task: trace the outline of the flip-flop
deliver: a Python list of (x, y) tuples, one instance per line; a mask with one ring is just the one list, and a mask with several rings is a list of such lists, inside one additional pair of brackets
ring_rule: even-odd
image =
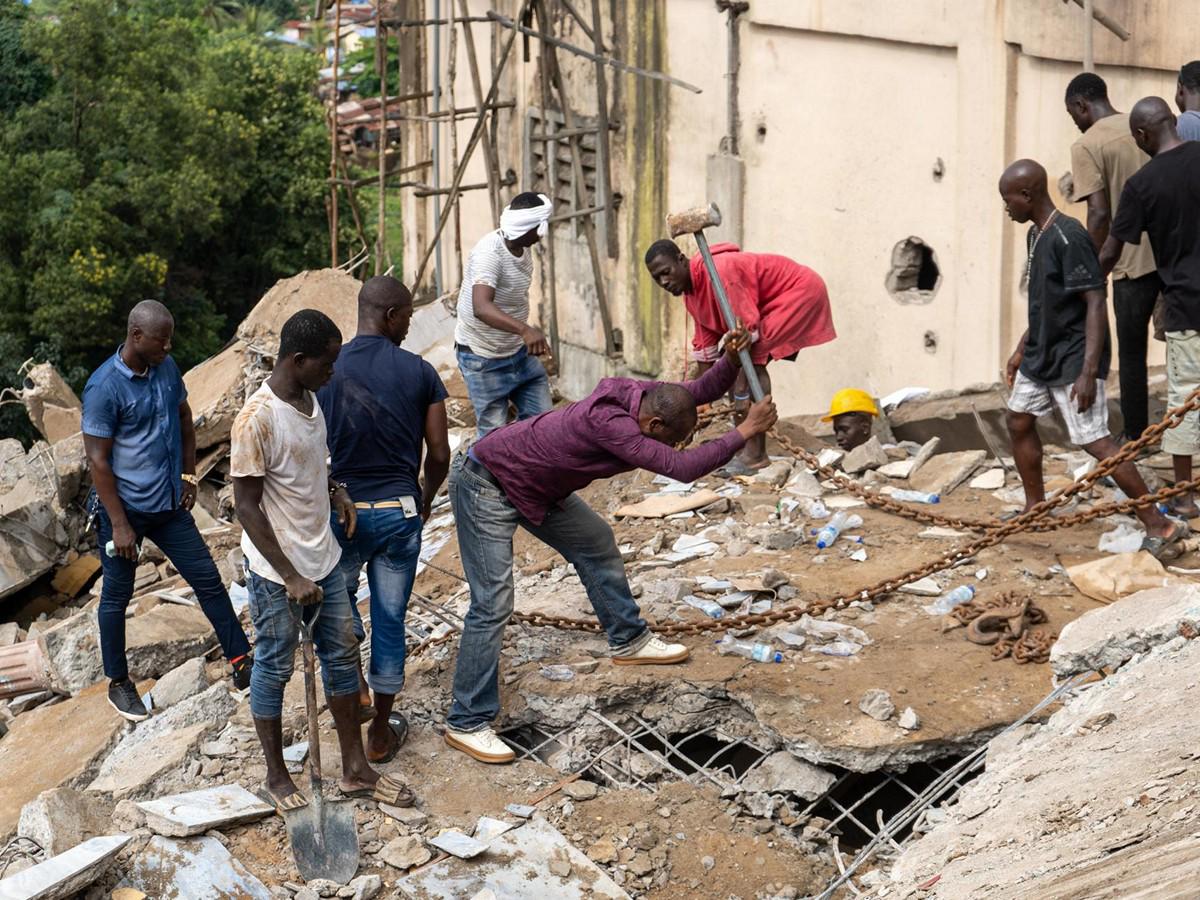
[(359, 704), (359, 712), (360, 724), (367, 724), (373, 721), (376, 717), (377, 713), (373, 704), (367, 705)]
[(1178, 543), (1190, 535), (1190, 529), (1186, 522), (1177, 522), (1169, 537), (1154, 537), (1148, 536), (1143, 539), (1140, 550), (1150, 553), (1153, 557), (1161, 561), (1165, 559), (1172, 559), (1182, 554)]
[(412, 806), (415, 802), (415, 794), (402, 782), (389, 775), (381, 774), (379, 780), (373, 788), (360, 788), (348, 790), (339, 785), (338, 791), (344, 796), (353, 799), (367, 799), (397, 807), (404, 808)]
[(728, 478), (735, 477), (749, 477), (755, 475), (767, 466), (765, 465), (760, 467), (754, 468), (748, 466), (736, 457), (717, 471), (717, 475)]
[(379, 758), (372, 757), (368, 750), (367, 757), (369, 762), (373, 764), (385, 764), (393, 760), (404, 743), (407, 737), (409, 728), (408, 723), (404, 716), (394, 712), (388, 716), (387, 724), (394, 738), (387, 752)]
[(283, 815), (288, 812), (303, 808), (308, 805), (309, 801), (299, 789), (283, 798), (278, 798), (264, 785), (255, 791), (256, 796), (264, 802), (273, 807), (278, 815)]

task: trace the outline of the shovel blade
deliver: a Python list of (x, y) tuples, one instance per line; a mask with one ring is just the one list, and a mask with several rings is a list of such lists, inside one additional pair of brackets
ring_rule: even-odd
[(318, 794), (312, 798), (307, 806), (286, 813), (285, 819), (294, 860), (300, 875), (305, 882), (320, 878), (344, 884), (354, 877), (359, 865), (359, 846), (353, 804), (349, 802), (328, 802)]

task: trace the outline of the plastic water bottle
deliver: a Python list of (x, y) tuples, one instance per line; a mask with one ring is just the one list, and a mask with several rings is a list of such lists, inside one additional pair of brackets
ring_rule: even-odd
[(718, 619), (722, 617), (724, 613), (724, 608), (714, 601), (709, 599), (688, 595), (683, 598), (684, 603), (700, 611), (711, 618)]
[(939, 597), (935, 602), (924, 608), (931, 614), (938, 615), (946, 615), (957, 606), (972, 600), (977, 592), (973, 585), (962, 585)]
[(727, 633), (720, 641), (716, 642), (718, 652), (722, 655), (738, 655), (757, 662), (770, 663), (781, 663), (783, 659), (783, 654), (772, 649), (769, 645), (757, 642), (753, 643), (738, 641)]
[(570, 681), (574, 679), (575, 675), (575, 671), (570, 666), (564, 665), (547, 665), (540, 668), (540, 676), (551, 681)]
[(892, 499), (904, 502), (912, 502), (926, 504), (938, 504), (940, 501), (940, 496), (935, 493), (928, 493), (910, 490), (898, 489), (893, 489), (890, 495)]
[(863, 521), (857, 514), (849, 514), (845, 511), (839, 511), (817, 533), (817, 549), (825, 549), (829, 547), (835, 542), (842, 531), (862, 525)]

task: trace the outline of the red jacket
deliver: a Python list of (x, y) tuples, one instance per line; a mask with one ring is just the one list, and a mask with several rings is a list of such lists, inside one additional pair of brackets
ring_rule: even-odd
[[(754, 338), (750, 356), (755, 364), (766, 364), (769, 360), (787, 357), (801, 349), (826, 343), (836, 338), (826, 286), (816, 272), (784, 256), (743, 252), (733, 243), (719, 243), (711, 247), (715, 265), (734, 311)], [(693, 290), (684, 295), (684, 302), (696, 325), (692, 356), (697, 359), (714, 362), (719, 339), (728, 331), (702, 257), (699, 252), (689, 261)]]

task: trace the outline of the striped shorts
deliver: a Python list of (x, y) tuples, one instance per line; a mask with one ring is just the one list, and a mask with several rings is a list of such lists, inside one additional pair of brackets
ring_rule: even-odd
[(1110, 436), (1106, 393), (1104, 380), (1097, 379), (1096, 397), (1090, 408), (1082, 413), (1078, 411), (1078, 402), (1071, 395), (1073, 384), (1049, 386), (1035, 381), (1018, 371), (1008, 402), (1008, 408), (1013, 412), (1030, 414), (1038, 417), (1046, 415), (1057, 409), (1065, 422), (1071, 441), (1080, 447)]

